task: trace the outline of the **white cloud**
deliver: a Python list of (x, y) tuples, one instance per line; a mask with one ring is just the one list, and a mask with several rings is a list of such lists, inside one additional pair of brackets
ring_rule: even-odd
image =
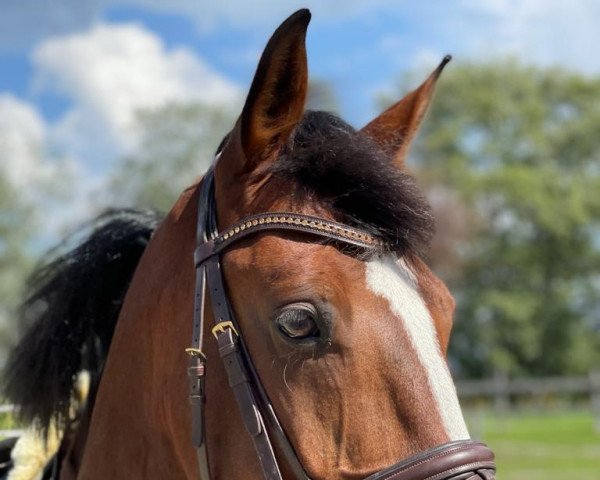
[(73, 106), (54, 128), (54, 140), (70, 154), (81, 159), (110, 159), (134, 149), (137, 140), (134, 128), (134, 116), (139, 109), (157, 107), (167, 102), (196, 100), (212, 104), (228, 104), (240, 102), (237, 87), (214, 71), (201, 59), (184, 48), (168, 50), (157, 35), (136, 24), (118, 25), (99, 24), (86, 32), (47, 39), (34, 50), (33, 61), (36, 70), (35, 89), (59, 92), (73, 100)]
[(481, 54), (485, 52), (489, 54), (512, 53), (531, 61), (544, 65), (560, 65), (590, 73), (600, 73), (600, 58), (597, 54), (596, 47), (600, 42), (600, 30), (597, 23), (600, 16), (600, 2), (596, 0), (575, 0), (567, 2), (560, 0), (492, 0), (484, 2), (473, 0), (462, 0), (459, 10), (465, 15), (475, 15), (479, 20), (479, 26), (484, 33), (479, 37), (479, 42), (471, 48), (472, 53)]
[(39, 206), (44, 224), (39, 228), (46, 233), (44, 242), (58, 238), (75, 223), (91, 216), (104, 205), (102, 198), (103, 187), (113, 162), (136, 146), (137, 135), (134, 118), (138, 109), (158, 107), (167, 102), (176, 101), (188, 102), (195, 100), (214, 105), (239, 106), (242, 98), (237, 87), (214, 71), (191, 51), (182, 48), (167, 49), (159, 37), (138, 25), (106, 25), (98, 24), (86, 32), (49, 38), (38, 45), (31, 54), (34, 70), (33, 91), (62, 95), (69, 100), (70, 106), (64, 115), (52, 122), (47, 122), (33, 105), (9, 93), (0, 94), (0, 174), (5, 174), (31, 204)]
[[(71, 105), (65, 114), (52, 123), (47, 122), (33, 105), (9, 93), (0, 93), (0, 171), (32, 203), (53, 214), (47, 216), (48, 223), (42, 227), (53, 239), (75, 221), (91, 215), (98, 207), (98, 197), (112, 162), (136, 146), (135, 115), (140, 108), (154, 108), (171, 101), (200, 101), (210, 104), (236, 105), (242, 100), (237, 87), (219, 75), (188, 49), (167, 49), (159, 37), (137, 25), (97, 25), (86, 32), (50, 38), (39, 44), (33, 51), (34, 90), (59, 94), (69, 99)], [(54, 187), (60, 197), (68, 196), (71, 200), (59, 208), (47, 199), (57, 197), (44, 195)]]
[(24, 189), (37, 183), (41, 178), (50, 174), (51, 166), (44, 163), (44, 155), (46, 140), (46, 130), (45, 123), (33, 106), (21, 100), (9, 93), (0, 93), (0, 168), (10, 183), (19, 189)]
[(59, 238), (59, 231), (71, 221), (72, 213), (82, 205), (78, 202), (68, 204), (66, 208), (58, 209), (56, 202), (63, 202), (76, 192), (80, 192), (85, 183), (85, 179), (76, 162), (70, 159), (53, 155), (49, 143), (50, 138), (48, 126), (33, 105), (5, 92), (0, 92), (0, 176), (7, 180), (19, 195), (19, 200), (36, 208), (35, 217), (29, 220), (41, 222), (43, 230), (52, 238)]

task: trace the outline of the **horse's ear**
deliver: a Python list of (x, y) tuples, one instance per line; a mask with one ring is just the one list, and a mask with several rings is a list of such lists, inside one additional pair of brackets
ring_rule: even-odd
[(407, 95), (365, 126), (361, 131), (373, 139), (390, 155), (394, 158), (394, 162), (398, 167), (403, 168), (405, 159), (410, 143), (416, 134), (431, 101), (437, 80), (446, 64), (452, 59), (448, 54), (421, 86)]
[(303, 115), (306, 98), (308, 81), (308, 72), (305, 42), (306, 32), (311, 15), (308, 9), (302, 9), (293, 14), (280, 25), (270, 39), (261, 57), (241, 115), (235, 129), (241, 144), (244, 155), (240, 171), (251, 171), (264, 159), (269, 157), (285, 143)]

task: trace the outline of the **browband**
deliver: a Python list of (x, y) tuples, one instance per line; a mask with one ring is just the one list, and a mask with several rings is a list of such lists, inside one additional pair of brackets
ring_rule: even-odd
[(347, 225), (313, 216), (287, 212), (270, 212), (247, 216), (232, 226), (212, 240), (205, 241), (197, 247), (194, 255), (197, 266), (213, 255), (218, 255), (236, 242), (248, 236), (264, 231), (295, 231), (319, 236), (332, 241), (367, 250), (372, 250), (383, 247), (383, 241), (364, 231)]

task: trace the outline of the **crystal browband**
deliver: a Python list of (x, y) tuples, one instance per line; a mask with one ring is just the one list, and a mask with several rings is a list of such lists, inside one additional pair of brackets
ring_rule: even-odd
[(376, 237), (360, 229), (354, 228), (347, 225), (313, 216), (286, 212), (270, 212), (245, 217), (240, 221), (228, 228), (217, 236), (214, 240), (206, 242), (196, 249), (195, 260), (197, 265), (211, 256), (219, 253), (235, 242), (247, 236), (261, 231), (284, 230), (289, 230), (316, 235), (335, 241), (368, 250), (376, 249), (383, 246), (383, 242)]

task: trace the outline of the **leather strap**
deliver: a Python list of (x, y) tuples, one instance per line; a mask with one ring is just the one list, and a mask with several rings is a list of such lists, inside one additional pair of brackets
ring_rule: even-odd
[(218, 342), (219, 352), (228, 376), (229, 383), (237, 403), (245, 426), (253, 441), (263, 471), (266, 479), (281, 480), (281, 476), (274, 452), (252, 388), (239, 345), (239, 327), (235, 322), (226, 294), (218, 257), (214, 256), (206, 261), (207, 278), (215, 325), (212, 331)]
[(190, 355), (188, 363), (189, 401), (191, 406), (192, 420), (192, 443), (197, 447), (201, 447), (204, 442), (204, 405), (206, 400), (205, 393), (205, 369), (206, 357), (203, 351), (203, 344), (204, 312), (206, 293), (206, 269), (202, 266), (196, 270), (196, 285), (192, 342), (190, 348), (186, 349), (187, 353)]
[[(189, 388), (189, 396), (192, 418), (192, 443), (196, 448), (201, 480), (211, 480), (205, 432), (205, 406), (206, 400), (205, 387), (206, 357), (203, 351), (204, 314), (205, 310), (207, 277), (205, 266), (196, 267), (196, 276), (194, 302), (193, 327), (191, 348), (187, 350), (190, 355), (188, 368)], [(203, 187), (199, 189), (197, 216), (196, 244), (200, 245), (216, 235), (217, 231), (216, 219), (212, 218), (209, 213), (214, 207), (214, 175), (211, 168), (202, 180)]]
[[(196, 266), (192, 340), (191, 346), (185, 350), (190, 356), (187, 370), (189, 395), (189, 402), (191, 406), (192, 424), (192, 443), (197, 449), (204, 448), (204, 453), (198, 457), (207, 458), (205, 446), (205, 432), (204, 409), (206, 400), (205, 389), (205, 380), (206, 358), (203, 349), (204, 318), (206, 295), (206, 270), (204, 266)], [(216, 223), (209, 213), (214, 207), (214, 182), (213, 171), (211, 168), (203, 179), (199, 189), (197, 216), (196, 244), (201, 245), (217, 234)], [(205, 465), (201, 465), (201, 470), (208, 471), (208, 460)]]
[(383, 246), (382, 242), (375, 237), (361, 230), (336, 222), (313, 216), (287, 212), (270, 212), (248, 216), (244, 218), (221, 234), (211, 240), (205, 241), (197, 246), (194, 256), (197, 266), (213, 255), (218, 255), (236, 242), (244, 238), (257, 233), (267, 231), (293, 231), (318, 236), (328, 241), (343, 244), (350, 247), (357, 247), (361, 249), (372, 250)]
[(366, 478), (366, 480), (494, 480), (496, 470), (493, 452), (483, 443), (471, 440), (463, 440), (449, 443), (430, 449)]

